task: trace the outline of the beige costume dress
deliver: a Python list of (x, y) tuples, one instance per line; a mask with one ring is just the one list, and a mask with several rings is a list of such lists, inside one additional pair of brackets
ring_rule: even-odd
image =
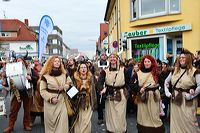
[(47, 74), (45, 75), (43, 75), (43, 77), (40, 83), (40, 93), (44, 100), (44, 116), (45, 132), (48, 133), (68, 133), (69, 131), (68, 120), (68, 116), (65, 104), (63, 95), (61, 93), (58, 98), (59, 102), (56, 104), (55, 105), (49, 102), (49, 100), (53, 97), (59, 96), (58, 95), (58, 93), (54, 93), (57, 91), (58, 86), (57, 81), (53, 78), (55, 77), (61, 85), (65, 85), (64, 86), (65, 91), (69, 86), (66, 84), (67, 80), (72, 80), (68, 77), (66, 80), (66, 74), (62, 74), (59, 76), (54, 76), (54, 77)]
[[(126, 113), (127, 99), (127, 91), (125, 87), (125, 80), (124, 71), (124, 67), (120, 67), (120, 70), (110, 71), (108, 67), (105, 71), (105, 85), (107, 89), (106, 91), (107, 95), (107, 98), (105, 102), (105, 116), (106, 122), (107, 132), (119, 133), (123, 133), (127, 131)], [(101, 82), (101, 79), (98, 80)]]
[(94, 108), (95, 108), (96, 102), (96, 93), (94, 85), (93, 77), (92, 74), (89, 74), (85, 80), (81, 79), (78, 74), (79, 73), (75, 72), (74, 77), (74, 83), (77, 88), (79, 91), (79, 92), (75, 97), (74, 102), (76, 106), (77, 110), (76, 120), (75, 121), (73, 129), (72, 127), (72, 132), (77, 133), (91, 133), (91, 120)]
[[(147, 87), (148, 85), (148, 88), (145, 88), (146, 92), (145, 96), (147, 97), (146, 102), (141, 102), (143, 101), (138, 102), (137, 125), (138, 131), (141, 133), (155, 133), (159, 132), (160, 133), (164, 133), (164, 129), (163, 124), (161, 120), (159, 115), (160, 113), (160, 93), (158, 89), (158, 85), (154, 80), (152, 75), (151, 72), (142, 72), (141, 70), (137, 72), (139, 85), (141, 87)], [(145, 82), (146, 79), (146, 84)], [(147, 91), (148, 90), (150, 91)]]
[[(179, 98), (183, 99), (180, 101), (182, 101), (180, 105), (176, 104), (176, 100), (171, 102), (170, 123), (170, 133), (200, 133), (200, 129), (198, 126), (197, 117), (196, 117), (197, 101), (197, 97), (189, 101), (184, 98), (185, 94), (188, 93), (191, 88), (195, 89), (197, 88), (191, 87), (195, 85), (195, 80), (194, 73), (196, 70), (194, 67), (192, 70), (191, 69), (187, 75), (187, 72), (181, 77), (175, 88), (179, 88), (183, 89), (179, 91), (182, 93), (180, 95), (182, 96)], [(180, 69), (180, 70), (177, 74), (173, 74), (172, 77), (170, 73), (169, 77), (166, 80), (166, 82), (171, 80), (171, 82), (172, 86), (173, 86), (181, 75), (185, 70), (186, 69)], [(178, 95), (178, 91), (173, 89), (174, 93), (174, 97), (176, 97)]]

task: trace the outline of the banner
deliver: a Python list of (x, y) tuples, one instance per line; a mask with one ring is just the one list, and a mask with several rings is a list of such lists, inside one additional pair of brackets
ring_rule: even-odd
[(53, 29), (54, 25), (52, 20), (48, 15), (44, 15), (41, 19), (40, 21), (39, 32), (39, 38), (38, 42), (39, 40), (38, 45), (39, 43), (38, 48), (38, 54), (39, 62), (41, 62), (43, 53), (44, 53), (44, 50), (46, 46), (49, 33), (51, 33)]

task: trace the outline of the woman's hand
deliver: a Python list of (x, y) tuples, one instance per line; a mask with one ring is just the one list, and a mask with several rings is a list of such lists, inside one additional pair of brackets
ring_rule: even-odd
[(64, 90), (64, 86), (59, 86), (58, 89), (59, 91), (63, 91)]
[(192, 98), (190, 93), (186, 93), (185, 96), (186, 101), (187, 100), (191, 100)]
[(189, 92), (191, 95), (194, 95), (195, 93), (194, 89), (190, 89)]
[(105, 89), (101, 90), (100, 95), (101, 95), (105, 94), (106, 90), (106, 88), (103, 88)]
[(67, 81), (67, 83), (70, 87), (72, 84), (72, 82), (71, 81)]
[(144, 93), (145, 90), (143, 86), (140, 90), (140, 93)]
[(26, 78), (27, 80), (31, 80), (31, 76), (29, 75), (27, 75)]
[(169, 88), (170, 87), (169, 83), (166, 83), (166, 87)]
[(56, 104), (57, 104), (59, 100), (58, 101), (57, 97), (53, 97), (52, 99), (51, 97), (51, 103), (55, 105)]

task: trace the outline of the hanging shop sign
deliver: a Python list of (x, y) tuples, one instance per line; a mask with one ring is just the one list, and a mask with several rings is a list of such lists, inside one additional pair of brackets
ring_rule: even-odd
[(123, 35), (124, 38), (136, 37), (149, 35), (156, 34), (168, 33), (172, 32), (185, 31), (190, 30), (192, 29), (192, 25), (190, 24), (184, 24), (180, 25), (168, 26), (162, 27), (158, 27), (149, 29), (137, 30), (136, 31), (124, 32)]
[(133, 49), (142, 49), (155, 48), (159, 48), (160, 44), (159, 46), (159, 43), (142, 43), (140, 44), (133, 44)]

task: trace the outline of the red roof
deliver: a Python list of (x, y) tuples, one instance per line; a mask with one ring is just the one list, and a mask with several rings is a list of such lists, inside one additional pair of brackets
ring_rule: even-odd
[(15, 37), (1, 37), (0, 35), (0, 41), (35, 41), (37, 40), (36, 35), (27, 25), (19, 20), (15, 19), (0, 19), (0, 32), (13, 32), (17, 33), (17, 36)]

